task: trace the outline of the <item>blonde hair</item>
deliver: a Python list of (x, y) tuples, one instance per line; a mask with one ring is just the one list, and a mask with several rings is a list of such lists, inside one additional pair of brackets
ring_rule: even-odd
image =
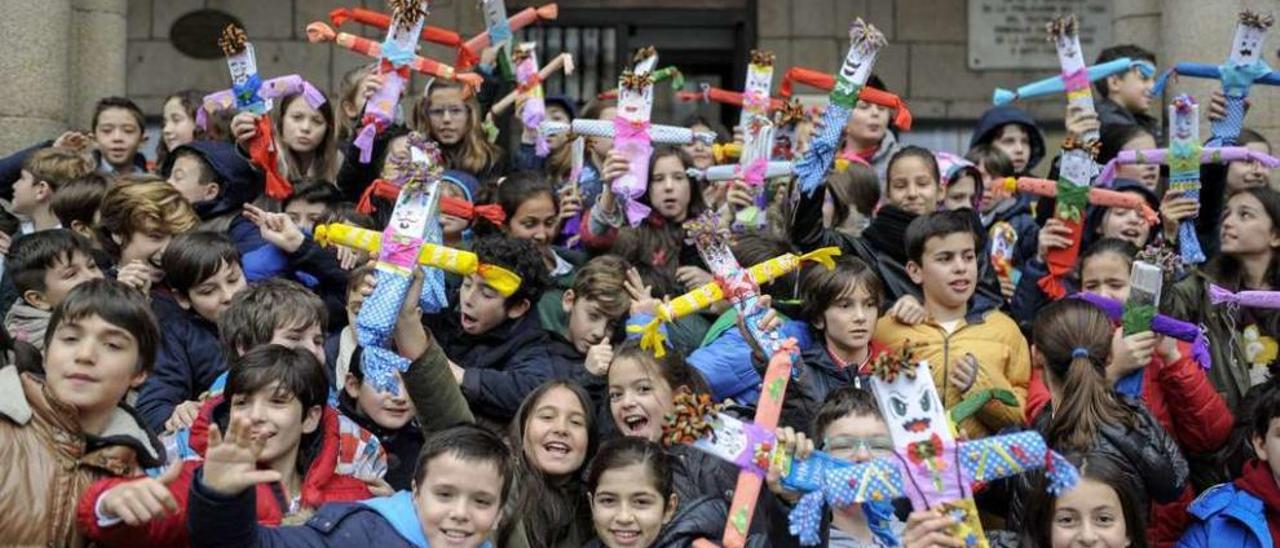
[(361, 81), (370, 74), (375, 65), (369, 64), (350, 69), (343, 75), (338, 105), (334, 111), (335, 118), (337, 122), (335, 135), (337, 140), (346, 143), (352, 139), (361, 114), (357, 111), (356, 118), (351, 118), (346, 115), (346, 108), (355, 108)]
[(96, 167), (91, 159), (75, 151), (66, 148), (48, 147), (37, 151), (30, 155), (23, 163), (22, 169), (31, 173), (37, 182), (43, 181), (49, 185), (52, 190), (56, 192), (60, 186), (71, 181), (83, 178), (95, 171)]
[(175, 188), (166, 182), (149, 180), (134, 182), (123, 179), (108, 190), (102, 200), (97, 228), (99, 242), (114, 256), (118, 257), (120, 250), (112, 236), (120, 237), (122, 246), (136, 233), (156, 230), (169, 234), (177, 234), (193, 230), (200, 220), (192, 207)]
[(450, 89), (457, 90), (466, 97), (463, 102), (467, 110), (467, 128), (460, 142), (446, 151), (450, 168), (467, 172), (480, 177), (500, 162), (501, 150), (487, 140), (482, 127), (481, 109), (475, 94), (467, 95), (466, 87), (458, 82), (437, 80), (426, 88), (412, 112), (410, 128), (427, 135), (438, 142), (432, 129), (429, 114), (431, 92)]

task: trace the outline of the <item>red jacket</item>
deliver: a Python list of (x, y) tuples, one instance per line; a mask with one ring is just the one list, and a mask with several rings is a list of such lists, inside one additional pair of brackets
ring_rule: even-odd
[[(1198, 364), (1192, 357), (1190, 344), (1179, 341), (1177, 345), (1181, 358), (1167, 366), (1159, 355), (1154, 355), (1144, 371), (1141, 400), (1151, 413), (1184, 451), (1192, 453), (1212, 453), (1224, 445), (1231, 431), (1233, 423), (1232, 413)], [(1189, 486), (1180, 499), (1171, 503), (1153, 505), (1147, 536), (1156, 547), (1172, 547), (1181, 536), (1190, 519), (1185, 509), (1195, 499), (1193, 489)], [(1039, 368), (1033, 368), (1028, 394), (1026, 412), (1029, 424), (1051, 400), (1051, 395), (1043, 381)]]
[[(191, 460), (182, 463), (181, 473), (168, 487), (178, 505), (179, 512), (152, 521), (142, 526), (134, 527), (121, 523), (105, 528), (99, 527), (95, 509), (99, 497), (109, 489), (136, 478), (114, 478), (97, 481), (83, 494), (77, 507), (77, 525), (89, 540), (105, 546), (133, 546), (142, 545), (165, 546), (190, 546), (185, 514), (191, 483), (203, 461)], [(315, 509), (328, 502), (345, 502), (363, 500), (373, 496), (365, 482), (353, 476), (336, 474), (341, 446), (340, 421), (347, 420), (330, 407), (325, 405), (320, 427), (322, 436), (321, 448), (302, 479), (301, 502), (304, 508)], [(258, 523), (270, 526), (280, 526), (288, 508), (281, 506), (283, 490), (276, 484), (258, 484), (256, 488), (256, 514)], [(191, 427), (190, 444), (202, 456), (207, 449), (208, 433), (214, 410), (224, 399), (219, 396), (205, 402), (196, 421)]]

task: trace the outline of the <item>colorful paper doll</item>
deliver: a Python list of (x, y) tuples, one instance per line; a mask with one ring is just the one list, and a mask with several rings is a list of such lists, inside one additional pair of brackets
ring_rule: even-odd
[(208, 114), (234, 108), (257, 115), (254, 137), (247, 143), (248, 153), (253, 163), (264, 171), (265, 179), (265, 192), (271, 199), (282, 200), (292, 195), (292, 184), (279, 171), (279, 150), (274, 138), (274, 125), (269, 114), (274, 100), (289, 95), (301, 93), (310, 107), (316, 109), (325, 103), (325, 96), (298, 75), (289, 75), (263, 81), (258, 72), (254, 48), (241, 28), (230, 24), (223, 32), (218, 42), (227, 58), (228, 67), (232, 80), (232, 88), (206, 95), (197, 114), (197, 126), (206, 128)]
[[(558, 6), (553, 3), (537, 7), (527, 7), (514, 15), (506, 17), (505, 4), (500, 0), (480, 0), (480, 7), (485, 16), (486, 30), (462, 44), (456, 64), (460, 67), (471, 68), (478, 59), (481, 51), (493, 44), (512, 44), (514, 32), (543, 20), (555, 20), (558, 16)], [(506, 56), (500, 54), (499, 59), (501, 65)]]
[[(998, 106), (1007, 104), (1016, 100), (1032, 98), (1067, 92), (1063, 75), (1059, 75), (1020, 86), (1014, 91), (998, 88), (993, 92), (993, 104)], [(1094, 82), (1104, 79), (1109, 76), (1121, 74), (1136, 69), (1148, 78), (1154, 77), (1156, 70), (1155, 65), (1148, 61), (1125, 58), (1119, 58), (1103, 63), (1087, 67), (1085, 77), (1090, 82)]]
[(1270, 15), (1264, 16), (1246, 10), (1239, 13), (1231, 50), (1225, 63), (1218, 66), (1200, 63), (1177, 63), (1160, 77), (1152, 91), (1153, 95), (1160, 95), (1171, 73), (1189, 77), (1220, 80), (1226, 103), (1226, 115), (1223, 119), (1211, 122), (1211, 138), (1207, 141), (1206, 146), (1229, 146), (1237, 144), (1245, 113), (1245, 105), (1251, 86), (1258, 84), (1274, 86), (1280, 85), (1280, 72), (1273, 71), (1262, 58), (1266, 35), (1274, 20)]
[(353, 142), (360, 151), (359, 159), (362, 164), (370, 162), (375, 137), (394, 123), (401, 94), (408, 85), (411, 70), (439, 78), (463, 82), (472, 90), (477, 89), (483, 80), (479, 75), (472, 73), (458, 73), (453, 67), (416, 55), (417, 42), (428, 12), (426, 0), (391, 0), (392, 20), (386, 39), (380, 43), (346, 33), (337, 33), (325, 23), (315, 22), (307, 26), (307, 39), (313, 43), (331, 41), (354, 52), (379, 59), (377, 71), (384, 79), (378, 90), (368, 99), (359, 129)]
[[(1136, 194), (1089, 186), (1083, 197), (1088, 205), (1101, 207), (1131, 209), (1139, 212), (1150, 226), (1159, 223), (1159, 217), (1142, 196)], [(1045, 179), (1029, 177), (1007, 178), (992, 180), (992, 189), (998, 198), (1010, 195), (1015, 192), (1021, 192), (1038, 196), (1056, 198), (1060, 189), (1059, 183)]]
[[(353, 7), (351, 8), (335, 8), (329, 12), (329, 20), (334, 27), (338, 28), (350, 21), (375, 27), (385, 31), (389, 29), (391, 22), (391, 16), (377, 11)], [(464, 58), (462, 54), (467, 51), (463, 48), (463, 39), (457, 32), (425, 24), (420, 35), (421, 41), (432, 43), (458, 50), (460, 57), (455, 67), (463, 71), (473, 65), (478, 59)]]
[[(834, 88), (836, 80), (835, 75), (803, 67), (793, 67), (785, 72), (779, 87), (780, 102), (792, 98), (794, 90), (794, 84), (799, 83), (821, 90), (829, 92)], [(892, 93), (867, 86), (863, 86), (859, 91), (857, 99), (885, 107), (894, 111), (895, 115), (893, 122), (895, 127), (908, 132), (911, 128), (913, 119), (907, 104), (901, 97)], [(782, 107), (775, 105), (775, 109)]]
[[(561, 53), (550, 61), (537, 72), (538, 82), (544, 82), (556, 73), (562, 71), (565, 76), (572, 75), (576, 68), (571, 53)], [(512, 91), (495, 103), (490, 109), (490, 117), (500, 116), (516, 102), (521, 93), (520, 88)]]
[(765, 208), (767, 201), (765, 190), (765, 170), (773, 148), (775, 126), (769, 115), (770, 88), (773, 74), (774, 55), (770, 52), (752, 50), (743, 93), (743, 105), (738, 123), (743, 135), (743, 148), (739, 159), (737, 179), (742, 180), (752, 192), (755, 204), (735, 211), (732, 227), (737, 231), (758, 229), (763, 227), (766, 221)]

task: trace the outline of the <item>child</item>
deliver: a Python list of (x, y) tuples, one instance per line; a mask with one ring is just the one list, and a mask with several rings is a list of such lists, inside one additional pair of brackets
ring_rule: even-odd
[[(1155, 66), (1156, 59), (1154, 53), (1134, 44), (1124, 44), (1106, 48), (1099, 53), (1095, 64), (1101, 64), (1121, 58), (1129, 58), (1133, 63), (1129, 69), (1093, 83), (1096, 94), (1095, 108), (1104, 131), (1109, 127), (1127, 125), (1138, 125), (1155, 137), (1161, 133), (1159, 120), (1149, 114), (1152, 103), (1151, 92), (1154, 86)], [(1146, 68), (1140, 68), (1137, 63), (1146, 63)]]
[[(1105, 126), (1100, 132), (1100, 145), (1097, 160), (1100, 165), (1104, 165), (1112, 160), (1123, 151), (1136, 151), (1149, 150), (1157, 148), (1155, 135), (1140, 125), (1121, 124)], [(1129, 179), (1139, 181), (1145, 188), (1154, 193), (1158, 192), (1161, 167), (1157, 164), (1133, 164), (1117, 165), (1115, 178), (1120, 179)]]
[(415, 421), (415, 408), (397, 370), (392, 373), (397, 379), (397, 391), (380, 391), (365, 381), (364, 369), (359, 365), (361, 351), (356, 349), (350, 365), (341, 377), (334, 377), (339, 389), (337, 411), (378, 438), (381, 446), (387, 453), (387, 468), (383, 479), (395, 490), (411, 490), (414, 471), (412, 467), (424, 441), (423, 431)]
[(944, 405), (949, 409), (971, 396), (987, 390), (1002, 390), (1016, 398), (1017, 405), (1008, 405), (992, 399), (977, 414), (958, 425), (974, 440), (1022, 423), (1022, 414), (1030, 372), (1029, 356), (1025, 340), (1012, 319), (997, 310), (970, 310), (968, 303), (977, 285), (977, 252), (971, 212), (944, 211), (916, 218), (906, 230), (907, 271), (912, 281), (921, 287), (927, 319), (921, 324), (907, 325), (891, 315), (881, 318), (876, 326), (875, 339), (891, 349), (901, 349), (909, 343), (916, 359), (928, 361)]
[(106, 178), (100, 174), (92, 173), (83, 178), (71, 181), (59, 188), (50, 202), (49, 208), (56, 218), (60, 226), (68, 228), (96, 243), (96, 237), (94, 230), (99, 210), (108, 186)]
[[(158, 314), (162, 319), (162, 342), (154, 373), (139, 391), (137, 403), (140, 414), (154, 430), (169, 432), (191, 425), (199, 405), (198, 399), (227, 368), (226, 358), (220, 345), (217, 322), (237, 294), (247, 288), (239, 254), (234, 245), (225, 235), (209, 232), (193, 232), (177, 236), (164, 253), (161, 266), (165, 274), (164, 281), (180, 311)], [(157, 298), (157, 309), (162, 306)]]
[(312, 234), (316, 225), (330, 210), (333, 206), (342, 201), (342, 196), (337, 187), (325, 180), (317, 179), (305, 179), (298, 182), (292, 194), (282, 202), (282, 209), (301, 230), (308, 234)]
[(0, 413), (0, 464), (7, 470), (0, 494), (6, 502), (6, 518), (0, 521), (0, 539), (15, 545), (81, 546), (88, 543), (75, 528), (75, 504), (93, 481), (106, 477), (130, 477), (140, 474), (144, 468), (160, 465), (164, 456), (163, 448), (124, 402), (127, 392), (142, 383), (152, 366), (159, 336), (156, 324), (143, 294), (114, 280), (91, 280), (74, 289), (53, 312), (46, 337), (43, 376), (19, 370), (11, 365), (0, 369), (0, 389), (5, 403)]
[[(690, 157), (693, 167), (700, 170), (705, 170), (716, 164), (712, 144), (699, 139), (694, 139), (690, 144), (681, 145), (682, 150)], [(695, 132), (703, 132), (712, 133), (718, 136), (722, 133), (717, 130), (707, 118), (700, 115), (695, 114), (686, 118), (681, 126), (686, 127)]]
[(125, 175), (147, 171), (146, 158), (138, 151), (145, 139), (145, 118), (140, 108), (130, 100), (122, 97), (107, 97), (98, 101), (95, 106), (91, 130), (97, 147), (98, 171), (110, 175)]
[[(275, 138), (281, 149), (279, 156), (279, 171), (291, 183), (307, 178), (331, 180), (337, 175), (339, 164), (335, 124), (332, 106), (326, 97), (318, 109), (312, 108), (307, 101), (297, 101), (304, 96), (300, 93), (284, 96), (279, 102), (280, 108), (275, 120)], [(248, 142), (258, 134), (254, 126), (259, 116), (247, 112), (240, 112), (232, 119), (231, 129), (241, 150), (247, 150)]]
[(1034, 201), (1028, 195), (1009, 195), (998, 189), (1004, 179), (1014, 175), (1013, 165), (1008, 155), (989, 143), (976, 145), (966, 153), (965, 158), (974, 164), (981, 176), (979, 182), (982, 186), (979, 213), (981, 224), (990, 243), (987, 250), (1001, 287), (1001, 291), (1006, 300), (1012, 298), (1022, 274), (1021, 267), (1035, 252), (1036, 240), (1040, 227), (1033, 212)]
[(969, 146), (970, 150), (982, 144), (992, 145), (1008, 156), (1012, 163), (1015, 176), (1028, 176), (1044, 157), (1046, 152), (1044, 136), (1034, 120), (1025, 112), (1013, 106), (1006, 105), (988, 109), (979, 120), (971, 136)]
[(1178, 545), (1193, 548), (1209, 546), (1218, 543), (1249, 548), (1271, 546), (1280, 535), (1280, 435), (1280, 383), (1274, 379), (1258, 387), (1260, 393), (1250, 421), (1251, 433), (1250, 440), (1254, 455), (1244, 466), (1241, 475), (1232, 482), (1221, 484), (1203, 493), (1188, 510), (1195, 520), (1188, 528)]
[[(537, 128), (523, 127), (519, 145), (512, 157), (512, 170), (517, 171), (534, 171), (539, 172), (554, 180), (559, 180), (568, 174), (569, 163), (571, 162), (570, 151), (564, 147), (569, 141), (570, 133), (566, 132), (545, 137), (550, 153), (544, 157), (537, 156), (536, 143), (538, 135)], [(570, 99), (562, 96), (553, 96), (544, 98), (545, 110), (545, 121), (570, 124), (575, 116), (575, 110)]]
[(982, 183), (983, 179), (980, 172), (972, 162), (950, 153), (942, 152), (935, 152), (939, 168), (944, 194), (940, 208), (949, 210), (966, 208), (977, 211), (982, 193), (978, 185)]
[(1133, 488), (1143, 516), (1147, 515), (1152, 500), (1162, 503), (1172, 502), (1182, 494), (1188, 475), (1187, 464), (1175, 443), (1140, 403), (1116, 396), (1107, 382), (1105, 368), (1112, 354), (1113, 327), (1106, 315), (1091, 303), (1074, 299), (1064, 299), (1049, 305), (1037, 316), (1033, 330), (1035, 367), (1045, 370), (1044, 378), (1054, 400), (1053, 410), (1040, 415), (1033, 424), (1051, 448), (1062, 453), (1073, 452), (1097, 453), (1113, 461), (1129, 477), (1136, 479)]
[(61, 227), (60, 223), (51, 210), (50, 204), (57, 191), (64, 185), (74, 180), (81, 179), (94, 172), (94, 165), (84, 156), (68, 149), (52, 147), (39, 150), (27, 158), (23, 164), (22, 175), (15, 185), (11, 208), (13, 213), (24, 219), (24, 233)]
[(809, 324), (816, 343), (802, 350), (802, 360), (811, 373), (809, 379), (813, 398), (818, 401), (827, 400), (829, 394), (845, 385), (863, 389), (867, 373), (863, 371), (884, 349), (873, 337), (883, 296), (882, 283), (871, 268), (855, 257), (838, 257), (835, 269), (810, 268), (803, 273), (800, 284), (801, 303), (800, 318)]
[(457, 170), (445, 170), (441, 176), (441, 188), (440, 221), (443, 234), (443, 244), (449, 247), (462, 248), (466, 246), (471, 236), (471, 228), (480, 218), (484, 218), (494, 225), (500, 226), (506, 223), (505, 213), (498, 204), (475, 205), (476, 195), (480, 185), (474, 176)]
[(549, 331), (550, 338), (548, 351), (557, 365), (557, 376), (575, 379), (586, 388), (592, 399), (597, 415), (597, 426), (602, 428), (601, 432), (612, 432), (611, 423), (608, 419), (605, 380), (614, 345), (621, 341), (623, 328), (633, 301), (628, 292), (629, 281), (639, 277), (626, 261), (614, 255), (603, 255), (588, 262), (579, 270), (572, 287), (564, 292), (561, 305), (565, 320), (563, 329)]
[(448, 168), (467, 172), (482, 181), (492, 180), (503, 174), (502, 150), (487, 140), (481, 122), (481, 108), (474, 94), (469, 97), (464, 85), (456, 82), (436, 80), (425, 90), (422, 97), (414, 107), (411, 128), (429, 135), (431, 139), (439, 144)]
[(326, 365), (336, 387), (341, 388), (344, 384), (348, 374), (353, 366), (358, 367), (359, 361), (355, 359), (358, 346), (355, 330), (356, 321), (366, 296), (361, 290), (362, 285), (367, 277), (371, 277), (374, 271), (374, 266), (365, 264), (351, 271), (346, 291), (346, 306), (344, 312), (347, 318), (347, 324), (339, 330), (326, 338), (325, 347)]
[(230, 143), (210, 141), (194, 141), (176, 149), (162, 170), (169, 182), (191, 203), (201, 220), (201, 229), (226, 233), (235, 243), (240, 252), (245, 271), (251, 283), (279, 275), (286, 271), (288, 261), (282, 252), (264, 240), (259, 228), (241, 214), (241, 208), (257, 199), (262, 189), (261, 175), (242, 157)]
[(213, 435), (202, 474), (192, 483), (187, 522), (197, 546), (347, 546), (357, 537), (372, 545), (455, 546), (475, 548), (485, 545), (499, 518), (512, 480), (511, 451), (501, 437), (483, 428), (466, 424), (440, 432), (428, 439), (418, 457), (413, 491), (353, 504), (335, 504), (322, 507), (307, 526), (270, 528), (256, 525), (246, 511), (254, 505), (255, 493), (247, 488), (280, 479), (274, 471), (255, 471), (253, 463), (265, 444), (251, 439), (249, 423), (237, 420), (230, 425), (227, 436)]
[(20, 296), (5, 316), (4, 328), (16, 340), (31, 344), (39, 351), (44, 352), (46, 333), (52, 311), (78, 286), (88, 281), (102, 278), (103, 274), (92, 258), (92, 244), (83, 237), (67, 229), (54, 229), (34, 233), (19, 238), (13, 242), (6, 259), (6, 270)]
[(205, 139), (204, 130), (198, 127), (196, 123), (198, 109), (201, 108), (202, 96), (192, 90), (185, 90), (171, 95), (165, 99), (162, 109), (162, 138), (156, 148), (156, 165), (164, 165), (169, 154), (178, 147), (198, 139)]
[(127, 270), (141, 271), (150, 282), (159, 282), (165, 273), (159, 267), (162, 255), (173, 236), (194, 229), (198, 222), (195, 212), (178, 191), (160, 179), (154, 177), (149, 180), (112, 186), (104, 195), (98, 215), (96, 240), (114, 260), (117, 273)]
[(473, 248), (481, 263), (500, 266), (518, 275), (522, 279), (519, 287), (511, 296), (503, 297), (478, 274), (465, 277), (462, 282), (456, 306), (423, 319), (444, 349), (451, 362), (450, 366), (476, 416), (504, 426), (514, 415), (524, 397), (538, 385), (553, 376), (554, 366), (547, 350), (547, 338), (531, 308), (548, 284), (544, 263), (530, 241), (502, 236), (491, 236), (477, 240)]
[[(874, 167), (880, 181), (888, 182), (888, 165), (901, 147), (892, 128), (893, 111), (889, 108), (859, 99), (844, 128), (844, 137), (840, 157), (847, 159), (854, 157), (861, 158)], [(888, 91), (878, 76), (872, 74), (866, 84), (869, 88)]]
[[(1043, 487), (1043, 481), (1030, 491), (1025, 520), (1009, 523), (1020, 526), (1019, 534), (1026, 546), (1094, 546), (1147, 548), (1149, 540), (1144, 534), (1146, 520), (1132, 474), (1125, 471), (1112, 459), (1097, 453), (1075, 453), (1065, 457), (1079, 470), (1080, 480), (1074, 487), (1055, 497)], [(908, 540), (912, 524), (908, 524)]]
[(880, 184), (873, 169), (859, 158), (848, 162), (843, 170), (838, 166), (827, 175), (825, 198), (822, 208), (822, 218), (823, 228), (844, 233), (854, 237), (860, 236), (870, 223), (874, 211), (880, 200)]
[[(276, 482), (256, 484), (256, 504), (252, 513), (258, 523), (273, 526), (298, 521), (325, 503), (362, 500), (373, 496), (364, 478), (379, 473), (385, 457), (380, 450), (368, 456), (368, 468), (333, 469), (340, 453), (362, 440), (350, 438), (336, 411), (324, 405), (329, 391), (322, 364), (304, 351), (266, 344), (240, 356), (231, 368), (224, 399), (212, 410), (211, 428), (199, 434), (193, 433), (192, 444), (197, 450), (218, 448), (217, 435), (226, 424), (236, 424), (255, 434), (253, 468), (276, 475)], [(196, 459), (175, 464), (159, 478), (97, 480), (80, 498), (77, 514), (78, 525), (91, 541), (110, 545), (187, 545), (200, 540), (188, 536), (187, 519), (189, 499), (203, 463)]]

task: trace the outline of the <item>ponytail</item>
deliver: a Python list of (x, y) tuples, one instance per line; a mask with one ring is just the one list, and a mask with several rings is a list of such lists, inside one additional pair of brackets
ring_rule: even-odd
[(1050, 446), (1060, 451), (1087, 451), (1093, 448), (1100, 431), (1106, 424), (1120, 424), (1132, 427), (1137, 424), (1133, 411), (1117, 399), (1106, 378), (1105, 369), (1110, 352), (1113, 327), (1105, 313), (1087, 301), (1068, 299), (1052, 303), (1042, 310), (1033, 325), (1033, 339), (1037, 350), (1044, 356), (1046, 373), (1059, 386), (1071, 388), (1063, 391), (1061, 401), (1055, 402), (1055, 411), (1048, 427), (1047, 436)]

